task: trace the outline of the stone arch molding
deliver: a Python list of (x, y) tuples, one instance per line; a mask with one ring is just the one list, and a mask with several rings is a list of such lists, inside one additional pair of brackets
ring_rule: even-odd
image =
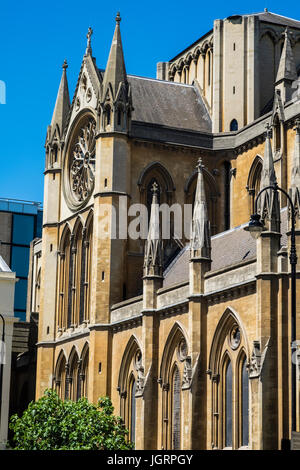
[(175, 185), (172, 177), (169, 172), (165, 167), (163, 164), (158, 161), (154, 161), (156, 162), (152, 162), (145, 167), (140, 174), (139, 178), (137, 183), (140, 188), (141, 191), (145, 190), (145, 179), (146, 181), (148, 175), (155, 170), (160, 173), (165, 183), (167, 192), (171, 192), (175, 191)]
[(246, 332), (242, 322), (239, 316), (235, 310), (231, 307), (227, 307), (219, 321), (214, 334), (210, 351), (209, 362), (209, 367), (207, 373), (213, 378), (219, 375), (220, 371), (221, 358), (221, 354), (222, 348), (228, 334), (233, 326), (236, 325), (239, 327), (244, 339), (245, 353), (246, 357), (250, 359), (250, 351), (249, 344)]
[(187, 335), (183, 327), (179, 322), (175, 322), (169, 334), (164, 349), (160, 369), (160, 375), (158, 381), (165, 390), (169, 387), (171, 369), (172, 367), (171, 360), (175, 350), (177, 349), (177, 355), (178, 361), (184, 364), (183, 378), (182, 383), (182, 390), (189, 389), (191, 388), (194, 371), (192, 367), (192, 359), (189, 350)]
[(147, 379), (149, 375), (150, 371), (149, 369), (147, 376), (145, 378), (145, 372), (143, 362), (143, 357), (141, 344), (136, 336), (132, 335), (129, 340), (126, 346), (123, 354), (119, 372), (118, 385), (117, 389), (121, 397), (126, 393), (130, 379), (130, 367), (133, 360), (134, 362), (134, 367), (136, 371), (137, 376), (136, 391), (136, 397), (143, 395)]

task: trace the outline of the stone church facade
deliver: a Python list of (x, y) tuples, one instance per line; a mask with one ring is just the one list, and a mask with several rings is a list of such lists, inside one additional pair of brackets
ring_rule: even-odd
[[(300, 187), (300, 22), (265, 11), (257, 14), (231, 17), (214, 22), (213, 29), (168, 62), (159, 62), (156, 79), (128, 75), (126, 70), (118, 15), (106, 69), (98, 68), (92, 50), (90, 30), (74, 96), (70, 103), (65, 62), (51, 124), (47, 131), (41, 271), (39, 287), (39, 327), (36, 394), (39, 398), (46, 388), (55, 388), (61, 397), (76, 400), (83, 395), (94, 402), (103, 394), (111, 397), (117, 414), (121, 416), (137, 449), (280, 449), (291, 437), (292, 409), (296, 414), (296, 430), (299, 431), (300, 383), (298, 349), (293, 358), (297, 365), (296, 398), (292, 404), (291, 383), (291, 324), (289, 247), (290, 243), (290, 214), (285, 196), (276, 197), (270, 189), (258, 202), (265, 229), (256, 241), (244, 230), (254, 209), (255, 198), (261, 188), (276, 183), (291, 195), (296, 209), (296, 244), (300, 255), (299, 191)], [(159, 204), (176, 208), (193, 207), (190, 237), (171, 219), (170, 236), (163, 239)], [(135, 217), (135, 204), (141, 204), (149, 210), (148, 230), (144, 237), (131, 237), (123, 232)], [(297, 337), (300, 341), (300, 305), (297, 301)]]

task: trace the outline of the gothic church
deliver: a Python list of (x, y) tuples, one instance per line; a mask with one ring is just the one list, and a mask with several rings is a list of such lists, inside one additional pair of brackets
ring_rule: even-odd
[[(83, 395), (95, 403), (100, 396), (110, 395), (117, 414), (121, 416), (137, 449), (280, 449), (291, 437), (291, 430), (300, 431), (300, 351), (296, 350), (296, 390), (292, 395), (291, 305), (290, 300), (291, 282), (289, 256), (291, 216), (286, 196), (267, 190), (257, 204), (265, 229), (256, 241), (245, 229), (255, 209), (255, 199), (261, 188), (277, 184), (289, 194), (295, 207), (296, 223), (296, 246), (300, 258), (300, 22), (266, 11), (260, 13), (215, 20), (211, 30), (168, 62), (157, 63), (157, 79), (128, 75), (122, 47), (119, 13), (106, 67), (99, 69), (92, 51), (92, 32), (90, 28), (74, 95), (70, 103), (65, 61), (52, 120), (47, 131), (44, 182), (44, 211), (41, 265), (41, 278), (33, 293), (39, 300), (39, 327), (36, 394), (38, 399), (46, 388), (54, 388), (62, 398), (76, 400)], [(193, 205), (191, 239), (171, 228), (170, 240), (162, 240), (159, 207), (163, 204)], [(126, 227), (132, 216), (121, 208), (143, 203), (149, 210), (149, 229), (145, 239), (113, 236), (115, 212), (124, 214)], [(300, 293), (298, 297), (296, 339), (300, 340)], [(103, 237), (104, 223), (109, 236)], [(297, 284), (300, 289), (299, 267)]]

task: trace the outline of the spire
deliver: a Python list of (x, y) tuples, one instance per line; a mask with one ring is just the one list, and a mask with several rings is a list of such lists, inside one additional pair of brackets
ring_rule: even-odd
[(106, 91), (110, 83), (113, 93), (113, 99), (116, 99), (119, 87), (121, 83), (127, 84), (127, 78), (124, 59), (121, 36), (120, 29), (120, 14), (118, 11), (116, 18), (116, 24), (113, 38), (107, 64), (105, 71), (103, 82), (103, 101), (105, 98)]
[(157, 196), (158, 186), (156, 182), (154, 182), (152, 188), (153, 195), (152, 199), (150, 220), (147, 240), (145, 245), (144, 268), (144, 277), (162, 277), (163, 273), (163, 256), (162, 243), (160, 233), (159, 210), (158, 200)]
[(92, 55), (91, 41), (91, 37), (93, 33), (93, 31), (91, 27), (89, 27), (88, 30), (88, 32), (86, 36), (87, 38), (87, 46), (85, 54), (86, 56), (88, 55)]
[(203, 170), (204, 167), (200, 158), (197, 165), (198, 173), (193, 215), (191, 241), (191, 258), (205, 258), (210, 259), (211, 250), (210, 233), (210, 223), (208, 219), (208, 215), (205, 191), (204, 185)]
[(290, 194), (291, 198), (296, 210), (296, 214), (300, 217), (300, 119), (297, 119), (295, 123), (295, 129), (296, 133), (295, 137), (294, 152), (292, 162), (291, 181)]
[(291, 86), (294, 81), (297, 80), (297, 75), (295, 61), (293, 53), (289, 36), (289, 31), (287, 27), (284, 33), (284, 43), (279, 64), (275, 84), (277, 88), (281, 89), (281, 95), (284, 103), (285, 102), (291, 99)]
[(70, 107), (70, 102), (66, 70), (68, 67), (67, 61), (65, 60), (62, 66), (63, 70), (58, 92), (55, 106), (53, 114), (51, 123), (51, 127), (50, 138), (52, 138), (55, 132), (56, 126), (58, 126), (59, 132), (59, 136), (61, 139), (63, 132), (64, 128)]
[[(274, 193), (273, 189), (268, 189), (262, 193), (258, 201), (259, 212), (261, 215), (262, 219), (270, 222), (270, 230), (279, 231), (280, 217), (280, 210), (279, 206), (278, 193)], [(260, 190), (269, 186), (277, 186), (277, 181), (274, 166), (274, 164), (271, 143), (271, 136), (272, 132), (269, 123), (266, 124), (266, 134), (265, 147), (262, 171), (261, 175)]]

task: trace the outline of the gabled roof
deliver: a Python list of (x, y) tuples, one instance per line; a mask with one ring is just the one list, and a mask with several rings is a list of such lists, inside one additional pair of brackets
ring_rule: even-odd
[(211, 119), (202, 99), (194, 86), (165, 81), (135, 76), (129, 75), (127, 77), (131, 87), (133, 107), (132, 120), (141, 122), (161, 125), (181, 129), (187, 129), (201, 132), (211, 132), (212, 128)]
[[(251, 237), (250, 233), (244, 230), (245, 224), (215, 235), (211, 239), (211, 256), (212, 262), (211, 267), (211, 271), (215, 271), (235, 265), (244, 261), (251, 260), (255, 261), (256, 255), (256, 240)], [(164, 273), (164, 278), (163, 287), (169, 287), (189, 280), (189, 272), (190, 250), (188, 244), (181, 251), (174, 260), (167, 268)], [(287, 246), (287, 232), (288, 228), (287, 221), (287, 208), (281, 209), (281, 246)]]
[(245, 16), (258, 16), (259, 20), (262, 21), (280, 25), (293, 27), (294, 28), (299, 28), (300, 30), (300, 21), (295, 20), (284, 16), (273, 13), (268, 11), (263, 11), (265, 12), (256, 13), (252, 15), (242, 15)]

